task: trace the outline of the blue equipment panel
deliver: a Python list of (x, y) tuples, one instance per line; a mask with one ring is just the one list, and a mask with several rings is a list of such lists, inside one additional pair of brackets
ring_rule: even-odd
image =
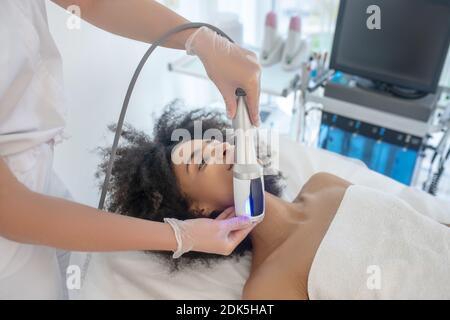
[(411, 184), (417, 160), (422, 144), (422, 138), (363, 122), (341, 116), (327, 112), (323, 112), (320, 130), (319, 143), (319, 147), (342, 155), (361, 160), (371, 169), (407, 185)]

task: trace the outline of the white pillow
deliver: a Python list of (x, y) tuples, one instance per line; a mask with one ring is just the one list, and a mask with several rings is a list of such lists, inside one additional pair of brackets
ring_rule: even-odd
[[(118, 252), (112, 253), (93, 254), (89, 266), (88, 271), (81, 290), (70, 290), (72, 299), (199, 299), (203, 300), (210, 299), (240, 299), (242, 290), (249, 273), (251, 256), (247, 255), (238, 259), (231, 258), (218, 262), (213, 262), (210, 267), (200, 264), (170, 273), (168, 264), (157, 255), (140, 252)], [(72, 262), (77, 259), (83, 261), (85, 255), (73, 256)]]

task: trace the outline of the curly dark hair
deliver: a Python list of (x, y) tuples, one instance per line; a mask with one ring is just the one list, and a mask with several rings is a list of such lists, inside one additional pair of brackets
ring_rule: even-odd
[[(189, 200), (182, 194), (172, 167), (171, 154), (173, 149), (180, 141), (172, 141), (172, 132), (176, 129), (186, 129), (194, 137), (194, 121), (202, 120), (202, 136), (207, 129), (217, 129), (225, 135), (225, 130), (230, 127), (229, 121), (225, 118), (222, 112), (212, 110), (198, 109), (187, 112), (180, 112), (177, 101), (166, 107), (154, 127), (153, 138), (127, 124), (122, 133), (122, 142), (117, 150), (116, 159), (113, 166), (106, 204), (108, 211), (143, 219), (162, 222), (164, 218), (175, 218), (181, 220), (200, 218), (200, 213), (191, 211)], [(223, 259), (227, 257), (218, 255), (196, 252), (190, 252), (175, 260), (170, 258), (171, 253), (164, 251), (157, 254), (167, 258), (173, 270), (178, 270), (181, 265), (189, 265), (196, 261), (210, 265), (211, 260)], [(264, 177), (266, 191), (279, 196), (283, 190), (279, 182), (283, 176), (279, 173)], [(104, 176), (111, 151), (111, 148), (101, 148), (100, 152), (103, 158), (96, 176), (100, 178)], [(243, 255), (253, 248), (248, 236), (234, 251), (229, 257), (238, 257)], [(215, 219), (221, 212), (214, 212), (209, 216)], [(110, 131), (115, 131), (115, 126), (109, 126)]]

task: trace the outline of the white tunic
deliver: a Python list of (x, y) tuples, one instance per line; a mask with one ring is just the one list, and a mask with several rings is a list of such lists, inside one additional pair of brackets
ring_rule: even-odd
[(1, 0), (0, 5), (0, 145), (0, 156), (9, 155), (23, 151), (52, 139), (61, 133), (64, 123), (62, 65), (59, 53), (49, 31), (44, 0)]
[[(64, 125), (62, 70), (61, 58), (49, 31), (44, 0), (0, 0), (0, 154), (18, 179), (31, 190), (41, 193), (50, 194), (61, 193), (61, 186), (54, 193), (54, 174), (52, 170), (53, 142), (62, 132)], [(0, 237), (0, 299), (53, 299), (62, 297), (62, 283), (55, 249), (39, 246), (20, 244)]]

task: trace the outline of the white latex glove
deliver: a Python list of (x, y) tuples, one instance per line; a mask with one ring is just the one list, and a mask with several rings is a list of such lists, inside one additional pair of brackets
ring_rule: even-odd
[(197, 251), (209, 253), (213, 253), (223, 255), (230, 255), (236, 247), (248, 234), (256, 224), (252, 223), (248, 217), (234, 217), (234, 209), (230, 208), (226, 210), (214, 220), (205, 218), (184, 220), (184, 221), (171, 218), (166, 218), (163, 220), (173, 228), (177, 241), (178, 246), (172, 258), (178, 258), (183, 254), (190, 251)]
[(209, 77), (215, 84), (221, 93), (226, 104), (228, 117), (234, 119), (237, 106), (235, 92), (237, 88), (243, 88), (247, 95), (247, 102), (252, 123), (257, 126), (259, 123), (259, 110), (260, 80), (261, 68), (256, 57), (255, 53), (242, 48), (226, 39), (207, 27), (201, 27), (192, 34), (187, 40), (185, 45), (186, 51), (189, 55), (197, 55), (204, 65)]

